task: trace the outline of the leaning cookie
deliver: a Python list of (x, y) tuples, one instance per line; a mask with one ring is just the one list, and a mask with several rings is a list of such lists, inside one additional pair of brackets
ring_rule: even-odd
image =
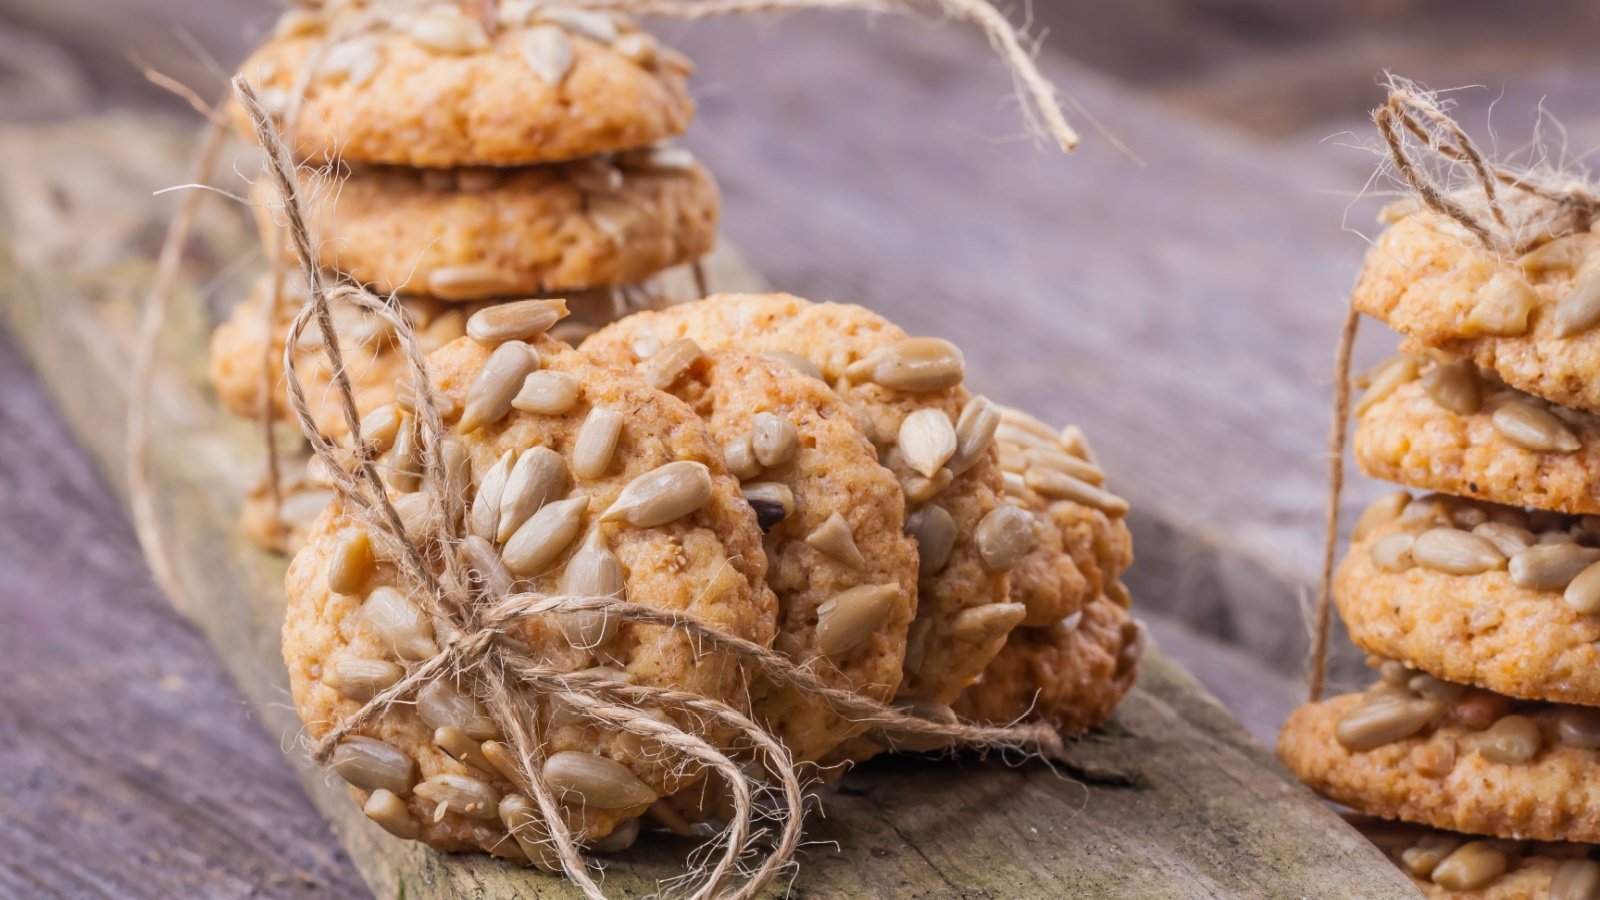
[[(332, 159), (422, 167), (517, 166), (559, 161), (648, 146), (683, 132), (695, 111), (685, 83), (691, 64), (620, 15), (515, 0), (487, 6), (497, 14), (491, 23), (476, 17), (480, 5), (441, 3), (415, 10), (378, 3), (345, 3), (326, 11), (290, 10), (280, 21), (274, 35), (242, 64), (239, 73), (254, 84), (268, 110), (287, 118), (289, 146), (305, 159)], [(249, 130), (240, 106), (232, 105), (236, 123)]]
[[(433, 354), (429, 362), (438, 387), (461, 411), (444, 434), (445, 470), (420, 478), (412, 462), (393, 450), (379, 461), (393, 502), (411, 539), (439, 535), (438, 504), (461, 500), (464, 539), (449, 546), (466, 572), (480, 613), (512, 592), (581, 597), (608, 596), (690, 616), (722, 632), (767, 646), (775, 633), (776, 601), (765, 583), (765, 560), (755, 515), (694, 411), (629, 372), (594, 364), (559, 342), (526, 333), (543, 326), (500, 317)], [(521, 725), (541, 743), (542, 772), (581, 842), (616, 849), (638, 832), (633, 821), (659, 797), (684, 789), (702, 772), (658, 743), (552, 696), (556, 681), (535, 691), (493, 669), (453, 678), (448, 668), (428, 677), (413, 700), (383, 710), (338, 746), (333, 767), (356, 791), (369, 815), (395, 834), (448, 850), (480, 849), (549, 866), (544, 822), (507, 757), (502, 725), (485, 714), (493, 678), (509, 684), (528, 714)], [(314, 739), (435, 655), (447, 635), (457, 640), (479, 619), (424, 614), (415, 597), (425, 589), (396, 564), (399, 546), (335, 502), (289, 568), (283, 649), (296, 708)], [(510, 618), (498, 623), (504, 660), (527, 659), (537, 673), (569, 673), (689, 692), (747, 710), (742, 668), (682, 631), (621, 621), (597, 611)], [(729, 735), (668, 702), (647, 714), (721, 741)], [(536, 406), (518, 389), (535, 376), (545, 387)]]
[(853, 408), (884, 464), (899, 478), (907, 509), (907, 528), (918, 540), (922, 571), (898, 702), (946, 705), (978, 677), (1026, 610), (1009, 599), (1006, 567), (1019, 561), (1029, 533), (1026, 510), (1006, 502), (993, 439), (993, 404), (962, 389), (965, 362), (956, 346), (938, 339), (913, 338), (881, 316), (856, 305), (811, 302), (787, 295), (720, 295), (698, 302), (634, 315), (601, 330), (584, 343), (585, 352), (663, 366), (672, 362), (675, 343), (686, 338), (705, 348), (774, 354), (833, 388)]
[(1482, 839), (1405, 823), (1360, 816), (1346, 816), (1352, 825), (1384, 852), (1432, 900), (1591, 900), (1600, 894), (1600, 863), (1592, 859), (1598, 848), (1589, 844), (1521, 841), (1502, 839)]
[[(653, 384), (683, 399), (702, 417), (763, 525), (768, 566), (767, 581), (779, 600), (779, 625), (773, 647), (829, 685), (888, 702), (901, 682), (907, 628), (916, 609), (917, 545), (904, 532), (904, 503), (897, 480), (878, 461), (852, 410), (828, 386), (780, 361), (731, 350), (704, 351), (688, 340), (662, 351), (670, 359), (644, 363)], [(786, 745), (797, 762), (816, 761), (866, 727), (834, 715), (823, 702), (791, 687), (758, 678), (751, 687), (756, 718)], [(583, 352), (614, 364), (633, 365), (632, 354), (614, 343), (589, 342)]]
[(1390, 661), (1384, 669), (1385, 679), (1364, 694), (1350, 694), (1302, 706), (1292, 714), (1279, 737), (1278, 755), (1298, 778), (1325, 797), (1370, 815), (1403, 820), (1447, 830), (1511, 838), (1592, 843), (1600, 839), (1600, 781), (1593, 776), (1600, 763), (1600, 709), (1523, 701), (1439, 680)]
[[(326, 238), (318, 248), (320, 264), (385, 293), (422, 295), (447, 300), (473, 300), (573, 291), (641, 282), (666, 269), (701, 258), (714, 244), (721, 201), (712, 176), (681, 149), (663, 148), (553, 165), (510, 169), (421, 170), (388, 166), (362, 166), (310, 193), (307, 210), (314, 232)], [(257, 189), (258, 207), (276, 208), (265, 189)]]
[(1600, 416), (1554, 405), (1504, 386), (1466, 362), (1440, 364), (1412, 357), (1399, 357), (1374, 375), (1368, 391), (1356, 404), (1357, 424), (1353, 441), (1355, 458), (1367, 475), (1421, 489), (1439, 491), (1492, 502), (1577, 513), (1600, 513)]
[(1434, 348), (1494, 371), (1510, 385), (1561, 405), (1600, 411), (1600, 384), (1592, 375), (1600, 366), (1600, 307), (1594, 302), (1600, 287), (1600, 234), (1584, 231), (1541, 243), (1503, 260), (1457, 226), (1432, 212), (1419, 212), (1398, 220), (1376, 240), (1351, 299), (1355, 307), (1407, 336), (1406, 349)]
[(1600, 555), (1600, 536), (1586, 520), (1448, 498), (1412, 499), (1401, 492), (1381, 499), (1367, 512), (1337, 573), (1333, 594), (1353, 640), (1371, 654), (1402, 661), (1449, 681), (1469, 683), (1515, 697), (1600, 706)]

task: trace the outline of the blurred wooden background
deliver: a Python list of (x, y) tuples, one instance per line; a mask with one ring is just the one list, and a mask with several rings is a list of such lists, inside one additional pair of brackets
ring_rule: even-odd
[[(700, 62), (701, 116), (688, 139), (724, 184), (728, 233), (779, 286), (808, 296), (866, 301), (917, 331), (958, 337), (969, 350), (978, 389), (1088, 427), (1120, 490), (1134, 500), (1139, 560), (1130, 581), (1163, 646), (1186, 663), (1265, 741), (1299, 694), (1304, 638), (1299, 610), (1317, 559), (1329, 361), (1342, 297), (1358, 266), (1373, 204), (1351, 204), (1374, 168), (1367, 111), (1382, 99), (1376, 82), (1386, 68), (1437, 87), (1479, 85), (1457, 93), (1468, 128), (1514, 148), (1531, 133), (1541, 103), (1567, 127), (1550, 148), (1572, 159), (1600, 141), (1593, 44), (1600, 31), (1600, 6), (1581, 0), (1363, 0), (1326, 4), (1287, 0), (1036, 0), (1031, 13), (1052, 76), (1145, 162), (1119, 154), (1077, 114), (1086, 148), (1071, 160), (1039, 152), (1018, 136), (1005, 76), (973, 33), (881, 18), (868, 30), (854, 14), (799, 15), (770, 22), (654, 25)], [(180, 874), (197, 895), (280, 896), (360, 890), (359, 883), (206, 648), (155, 594), (117, 507), (0, 330), (0, 708), (16, 718), (0, 735), (0, 819), (46, 832), (67, 826), (95, 853)], [(129, 60), (140, 59), (211, 93), (276, 11), (265, 0), (0, 0), (0, 126), (112, 109), (185, 116), (183, 105), (139, 78)], [(89, 865), (75, 875), (84, 892), (116, 896), (139, 892), (114, 866)], [(200, 820), (231, 857), (221, 865), (188, 857), (185, 841)], [(151, 812), (122, 823), (107, 815), (106, 794)], [(1361, 354), (1372, 359), (1392, 342), (1369, 326)], [(1352, 503), (1378, 489), (1358, 478)], [(56, 817), (30, 821), (17, 811), (43, 809)]]

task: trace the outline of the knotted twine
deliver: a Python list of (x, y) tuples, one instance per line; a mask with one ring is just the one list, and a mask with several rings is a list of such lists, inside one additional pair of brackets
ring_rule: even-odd
[[(1427, 209), (1456, 223), (1490, 253), (1503, 258), (1516, 255), (1533, 243), (1553, 239), (1588, 228), (1600, 211), (1600, 197), (1585, 179), (1547, 166), (1510, 166), (1484, 153), (1450, 114), (1451, 105), (1436, 94), (1407, 79), (1389, 75), (1387, 102), (1372, 113), (1386, 152), (1386, 162), (1411, 198)], [(1336, 352), (1332, 419), (1328, 444), (1328, 485), (1322, 566), (1314, 611), (1313, 644), (1308, 696), (1313, 703), (1321, 698), (1325, 682), (1332, 593), (1351, 396), (1350, 367), (1360, 316), (1353, 303), (1348, 304)], [(1413, 141), (1421, 155), (1409, 149)]]
[[(594, 723), (643, 737), (719, 773), (731, 791), (735, 816), (707, 848), (721, 850), (690, 896), (746, 898), (760, 891), (789, 866), (799, 843), (805, 800), (788, 751), (761, 726), (725, 702), (681, 691), (615, 682), (601, 674), (562, 672), (523, 654), (505, 632), (515, 624), (540, 617), (590, 611), (625, 621), (675, 630), (778, 683), (808, 692), (891, 748), (910, 740), (954, 748), (1012, 751), (1048, 759), (1064, 756), (1063, 741), (1050, 725), (1041, 723), (997, 727), (919, 718), (859, 694), (825, 685), (808, 669), (759, 644), (724, 633), (694, 617), (609, 597), (497, 593), (491, 584), (473, 581), (456, 550), (465, 535), (464, 452), (444, 430), (423, 354), (407, 320), (383, 300), (352, 284), (330, 286), (311, 255), (312, 238), (301, 207), (296, 171), (284, 141), (249, 83), (236, 77), (234, 89), (267, 156), (267, 171), (278, 189), (289, 236), (300, 259), (309, 299), (291, 323), (284, 361), (291, 409), (345, 504), (419, 588), (411, 597), (436, 624), (438, 654), (413, 665), (402, 679), (330, 729), (312, 747), (312, 758), (327, 765), (340, 741), (436, 679), (465, 682), (507, 739), (511, 770), (504, 774), (539, 805), (547, 834), (543, 839), (565, 872), (590, 897), (602, 897), (562, 816), (554, 793), (541, 774), (543, 748), (532, 727), (534, 712), (525, 694), (566, 706)], [(419, 540), (410, 539), (379, 477), (371, 445), (366, 443), (329, 309), (333, 300), (349, 303), (388, 322), (410, 368), (430, 516)], [(648, 711), (676, 709), (735, 732), (750, 743), (763, 770), (777, 781), (777, 808), (764, 813), (776, 823), (779, 838), (753, 870), (742, 861), (758, 855), (754, 779), (723, 750), (700, 735), (649, 716)], [(345, 449), (319, 430), (294, 366), (297, 338), (315, 321), (353, 448)], [(725, 881), (737, 874), (744, 881), (725, 890)]]

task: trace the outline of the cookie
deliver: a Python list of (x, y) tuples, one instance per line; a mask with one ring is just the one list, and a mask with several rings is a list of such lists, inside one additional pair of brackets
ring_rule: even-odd
[[(730, 635), (769, 646), (775, 632), (777, 602), (765, 584), (766, 564), (756, 517), (695, 412), (630, 372), (595, 364), (559, 342), (540, 336), (491, 346), (463, 337), (429, 357), (438, 388), (462, 410), (449, 431), (467, 487), (419, 483), (398, 449), (379, 461), (407, 530), (427, 531), (428, 495), (461, 496), (468, 536), (456, 546), (474, 584), (496, 585), (491, 597), (522, 590), (546, 596), (617, 594), (634, 603), (686, 614)], [(418, 589), (390, 560), (398, 553), (336, 503), (320, 519), (289, 569), (283, 645), (295, 705), (313, 739), (356, 711), (375, 688), (398, 677), (398, 665), (429, 657), (439, 634), (411, 598)], [(541, 858), (536, 842), (508, 842), (502, 816), (528, 811), (483, 741), (500, 739), (466, 681), (444, 679), (361, 727), (348, 765), (335, 765), (385, 827), (445, 850), (475, 849)], [(597, 842), (644, 812), (657, 798), (686, 788), (702, 771), (654, 742), (584, 718), (573, 706), (528, 689), (522, 692), (547, 761), (543, 767), (581, 841)], [(706, 648), (680, 630), (619, 621), (599, 614), (572, 613), (508, 620), (509, 649), (559, 672), (589, 671), (640, 685), (680, 689), (748, 710), (743, 672), (732, 658)], [(674, 706), (651, 713), (719, 742), (731, 736)], [(570, 385), (571, 394), (510, 391), (533, 369), (536, 383)], [(475, 330), (505, 337), (506, 328)]]
[(757, 353), (777, 353), (805, 373), (818, 375), (854, 409), (883, 462), (900, 481), (906, 497), (908, 530), (918, 538), (924, 573), (919, 581), (917, 614), (911, 627), (898, 703), (948, 704), (982, 672), (1026, 610), (1009, 600), (1007, 572), (987, 565), (976, 540), (980, 525), (999, 510), (1016, 508), (1004, 502), (997, 456), (991, 440), (972, 439), (964, 452), (952, 437), (970, 404), (975, 413), (989, 405), (960, 387), (965, 368), (958, 349), (942, 340), (913, 338), (870, 310), (847, 304), (813, 303), (787, 295), (720, 295), (702, 301), (634, 315), (604, 328), (586, 341), (584, 351), (614, 359), (648, 360), (685, 337), (707, 350), (734, 349)]
[[(516, 166), (561, 161), (648, 146), (685, 131), (695, 109), (685, 83), (692, 65), (620, 15), (523, 2), (496, 3), (496, 19), (489, 28), (463, 5), (448, 2), (410, 11), (383, 4), (344, 3), (323, 14), (292, 9), (280, 21), (276, 32), (241, 65), (239, 72), (253, 83), (269, 111), (288, 118), (287, 143), (307, 160), (331, 159), (421, 167)], [(236, 125), (251, 132), (241, 106), (231, 105)]]
[(240, 514), (240, 529), (251, 542), (262, 549), (281, 554), (293, 555), (306, 543), (312, 526), (334, 498), (334, 493), (328, 485), (315, 483), (306, 477), (307, 460), (304, 454), (290, 454), (280, 459), (279, 490), (278, 502), (275, 506), (265, 473), (251, 485), (244, 499)]
[[(290, 324), (307, 298), (292, 282), (279, 298), (270, 332), (264, 319), (271, 281), (265, 277), (258, 279), (251, 294), (213, 332), (209, 357), (210, 382), (223, 409), (236, 416), (256, 418), (262, 413), (263, 365), (272, 367), (272, 415), (293, 424), (283, 371), (284, 348)], [(336, 330), (345, 338), (344, 357), (359, 412), (365, 414), (397, 400), (396, 384), (409, 379), (409, 369), (386, 324), (352, 306), (335, 303), (332, 307)], [(337, 439), (349, 431), (343, 412), (332, 389), (333, 383), (314, 325), (303, 333), (296, 354), (296, 369), (318, 428)], [(398, 303), (412, 324), (423, 352), (431, 352), (461, 336), (471, 315), (494, 304), (450, 304), (426, 298), (403, 298)], [(612, 319), (626, 310), (663, 302), (649, 285), (625, 292), (601, 291), (574, 295), (568, 305), (576, 314), (556, 328), (585, 327)]]
[(1353, 641), (1372, 654), (1404, 662), (1449, 681), (1472, 684), (1515, 697), (1600, 706), (1600, 554), (1600, 534), (1595, 521), (1439, 497), (1412, 501), (1403, 492), (1380, 499), (1366, 516), (1337, 572), (1333, 594)]
[[(701, 352), (697, 346), (682, 345), (670, 371), (644, 364), (656, 382), (688, 403), (703, 419), (764, 525), (769, 584), (779, 600), (779, 625), (773, 647), (829, 684), (888, 703), (900, 684), (907, 628), (915, 609), (918, 560), (915, 542), (904, 534), (904, 503), (896, 477), (880, 465), (853, 412), (827, 385), (783, 362), (733, 350)], [(751, 686), (756, 716), (789, 748), (796, 762), (815, 761), (863, 729), (792, 688), (759, 680)], [(616, 364), (633, 365), (632, 352), (615, 343), (589, 343), (583, 352)]]
[(1553, 405), (1485, 378), (1468, 363), (1439, 364), (1403, 356), (1375, 375), (1371, 386), (1357, 405), (1357, 422), (1353, 440), (1354, 457), (1367, 475), (1425, 490), (1433, 490), (1499, 503), (1578, 513), (1600, 513), (1600, 416)]
[(1595, 842), (1600, 839), (1600, 781), (1593, 776), (1600, 758), (1600, 712), (1591, 708), (1513, 700), (1498, 694), (1441, 681), (1391, 662), (1384, 669), (1385, 680), (1363, 694), (1347, 694), (1298, 708), (1279, 734), (1278, 755), (1295, 775), (1322, 796), (1364, 813), (1473, 834), (1533, 840)]
[[(644, 281), (664, 269), (694, 261), (710, 251), (715, 241), (721, 199), (711, 175), (679, 149), (666, 149), (545, 166), (504, 169), (421, 170), (386, 166), (355, 167), (348, 175), (309, 193), (307, 211), (314, 233), (322, 236), (319, 263), (383, 293), (422, 295), (448, 300), (477, 300), (617, 286)], [(258, 208), (275, 209), (270, 190), (258, 189)]]
[(1594, 860), (1596, 848), (1585, 844), (1484, 839), (1398, 822), (1355, 816), (1346, 818), (1409, 876), (1426, 897), (1439, 900), (1590, 900), (1600, 893), (1600, 863)]
[(1600, 333), (1585, 312), (1585, 296), (1599, 286), (1594, 277), (1600, 262), (1600, 234), (1582, 232), (1542, 243), (1516, 258), (1500, 259), (1453, 223), (1430, 212), (1418, 212), (1396, 221), (1375, 241), (1351, 298), (1355, 308), (1388, 324), (1407, 338), (1404, 347), (1409, 350), (1436, 349), (1496, 372), (1507, 384), (1558, 404), (1600, 412), (1600, 385), (1592, 376), (1600, 367)]

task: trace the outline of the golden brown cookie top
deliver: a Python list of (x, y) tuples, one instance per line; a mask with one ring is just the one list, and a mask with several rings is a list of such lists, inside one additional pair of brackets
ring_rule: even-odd
[[(486, 602), (515, 591), (553, 596), (609, 596), (691, 617), (728, 634), (769, 646), (775, 630), (777, 603), (764, 581), (766, 563), (756, 518), (699, 419), (687, 406), (624, 370), (597, 365), (559, 342), (526, 333), (533, 318), (501, 312), (468, 324), (470, 334), (434, 353), (428, 362), (437, 387), (460, 410), (448, 430), (446, 486), (416, 477), (416, 457), (401, 438), (378, 463), (409, 534), (421, 536), (439, 528), (425, 498), (455, 496), (464, 502), (461, 543), (450, 545)], [(284, 645), (295, 703), (313, 738), (357, 710), (373, 686), (428, 658), (452, 633), (422, 614), (416, 585), (392, 562), (398, 549), (335, 504), (290, 567)], [(338, 770), (363, 792), (389, 786), (396, 799), (384, 816), (441, 849), (504, 848), (506, 798), (517, 791), (499, 768), (480, 764), (499, 728), (482, 717), (485, 683), (470, 675), (428, 687), (415, 704), (391, 707), (359, 732), (387, 746), (364, 744), (349, 753), (389, 761)], [(597, 840), (698, 777), (701, 771), (653, 742), (589, 719), (546, 691), (521, 690), (548, 761), (543, 768), (584, 840)], [(746, 710), (744, 681), (736, 662), (679, 631), (586, 612), (546, 614), (507, 621), (508, 651), (560, 672), (584, 671), (641, 685), (684, 690)], [(649, 714), (698, 733), (721, 734), (669, 709)]]
[[(618, 14), (513, 0), (487, 6), (497, 11), (492, 22), (475, 17), (469, 4), (340, 4), (326, 12), (291, 10), (282, 17), (274, 34), (241, 65), (239, 72), (256, 86), (268, 111), (289, 117), (288, 143), (294, 152), (310, 160), (332, 158), (423, 167), (532, 165), (648, 146), (685, 130), (695, 110), (685, 85), (690, 63)], [(233, 105), (235, 122), (242, 124), (242, 109)]]
[(947, 704), (980, 673), (1026, 610), (1008, 599), (1008, 574), (985, 563), (978, 541), (980, 525), (1006, 505), (992, 433), (982, 428), (989, 402), (969, 395), (961, 386), (965, 364), (957, 347), (939, 339), (913, 338), (881, 316), (856, 305), (811, 302), (787, 295), (720, 295), (698, 302), (631, 316), (600, 331), (585, 343), (585, 350), (613, 358), (649, 360), (685, 337), (704, 348), (782, 354), (800, 370), (817, 374), (854, 409), (883, 463), (899, 478), (907, 505), (907, 529), (919, 539), (919, 553), (940, 563), (925, 567), (919, 585), (918, 614), (911, 627), (899, 701)]
[(1600, 367), (1600, 305), (1590, 299), (1600, 286), (1600, 234), (1586, 231), (1544, 242), (1514, 258), (1501, 259), (1448, 220), (1428, 211), (1404, 216), (1378, 237), (1351, 298), (1357, 309), (1383, 321), (1407, 337), (1406, 349), (1433, 348), (1474, 362), (1497, 373), (1506, 383), (1555, 403), (1600, 411), (1600, 385), (1592, 376)]
[(1586, 844), (1489, 839), (1368, 817), (1351, 816), (1351, 823), (1387, 855), (1432, 900), (1532, 900), (1536, 898), (1593, 897), (1600, 888), (1600, 863), (1594, 860), (1595, 847)]
[(1600, 532), (1593, 517), (1571, 517), (1441, 497), (1411, 498), (1400, 491), (1380, 499), (1363, 516), (1349, 550), (1338, 569), (1333, 595), (1355, 643), (1381, 657), (1400, 660), (1449, 681), (1473, 684), (1515, 697), (1600, 705), (1600, 555)]

